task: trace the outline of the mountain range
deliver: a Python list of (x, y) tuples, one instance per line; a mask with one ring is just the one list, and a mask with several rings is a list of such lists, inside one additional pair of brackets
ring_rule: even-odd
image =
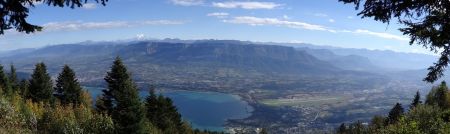
[[(50, 73), (54, 78), (64, 64), (68, 64), (74, 68), (81, 82), (88, 85), (102, 85), (103, 78), (112, 61), (116, 56), (120, 56), (129, 67), (138, 84), (144, 85), (149, 83), (172, 88), (184, 88), (225, 89), (232, 88), (236, 90), (267, 87), (267, 83), (276, 83), (280, 85), (286, 84), (291, 86), (309, 84), (313, 87), (325, 85), (331, 78), (336, 81), (332, 85), (341, 84), (342, 88), (355, 84), (364, 87), (372, 85), (367, 83), (379, 82), (391, 79), (387, 74), (391, 74), (393, 69), (397, 72), (406, 71), (419, 72), (432, 63), (435, 57), (430, 55), (361, 49), (353, 49), (318, 46), (307, 44), (296, 44), (294, 48), (289, 44), (258, 43), (232, 40), (197, 40), (193, 41), (171, 40), (152, 40), (148, 41), (110, 42), (90, 42), (56, 45), (33, 49), (22, 49), (0, 53), (1, 63), (5, 65), (13, 63), (17, 67), (19, 72), (30, 74), (36, 62), (46, 62)], [(304, 82), (314, 80), (325, 83), (318, 83)], [(281, 86), (277, 88), (290, 88)]]

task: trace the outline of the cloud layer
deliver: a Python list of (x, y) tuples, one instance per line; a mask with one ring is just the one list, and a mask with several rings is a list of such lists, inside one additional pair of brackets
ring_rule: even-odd
[(245, 24), (253, 26), (259, 26), (268, 25), (286, 27), (290, 28), (301, 29), (317, 31), (325, 31), (333, 33), (350, 33), (360, 35), (367, 35), (382, 38), (395, 40), (402, 41), (408, 41), (408, 38), (401, 36), (388, 33), (380, 32), (375, 32), (363, 29), (349, 30), (345, 30), (335, 29), (325, 26), (307, 23), (306, 22), (294, 21), (283, 20), (276, 18), (262, 18), (250, 16), (237, 16), (239, 17), (235, 17), (228, 19), (223, 20), (223, 22), (227, 23), (238, 24)]
[(170, 0), (170, 2), (176, 5), (186, 6), (190, 6), (201, 5), (205, 2), (202, 0)]
[(224, 8), (234, 8), (251, 9), (273, 9), (282, 5), (271, 2), (255, 2), (257, 1), (245, 2), (231, 1), (229, 2), (213, 2), (212, 5), (213, 7)]
[(85, 3), (87, 4), (83, 4), (82, 8), (85, 9), (93, 9), (97, 8), (97, 5), (93, 3)]
[(282, 20), (275, 18), (261, 18), (250, 16), (238, 16), (240, 17), (235, 17), (231, 19), (227, 20), (225, 20), (223, 21), (227, 23), (242, 24), (246, 24), (254, 26), (267, 25), (285, 26), (286, 27), (302, 29), (326, 31), (331, 30), (325, 27), (320, 25), (316, 25), (303, 22), (294, 21), (290, 21)]
[(216, 12), (212, 13), (208, 13), (207, 16), (210, 16), (220, 18), (225, 18), (230, 15), (228, 14), (230, 13), (220, 12)]
[(73, 31), (84, 30), (101, 29), (120, 28), (133, 27), (151, 25), (177, 25), (186, 23), (182, 21), (162, 20), (148, 20), (144, 21), (117, 21), (97, 22), (88, 22), (78, 21), (58, 22), (53, 22), (47, 23), (43, 25), (44, 29), (43, 31), (45, 32), (60, 31)]
[[(226, 1), (224, 2), (216, 2), (208, 3), (207, 5), (214, 7), (221, 8), (226, 8), (230, 9), (234, 8), (249, 9), (273, 9), (281, 6), (283, 5), (272, 2), (268, 2), (248, 1)], [(169, 0), (172, 4), (176, 5), (185, 6), (191, 6), (204, 5), (206, 1), (202, 0)]]
[(391, 39), (403, 41), (408, 41), (409, 39), (405, 37), (391, 34), (387, 33), (378, 32), (374, 32), (367, 30), (362, 29), (358, 29), (352, 32), (356, 34), (361, 34), (370, 35), (382, 38)]

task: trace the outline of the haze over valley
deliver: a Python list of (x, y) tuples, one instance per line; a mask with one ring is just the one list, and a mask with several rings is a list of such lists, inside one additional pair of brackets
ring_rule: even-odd
[(66, 64), (71, 66), (77, 73), (78, 79), (83, 86), (105, 88), (103, 77), (116, 56), (120, 56), (129, 69), (140, 90), (145, 93), (151, 85), (164, 92), (179, 90), (216, 92), (237, 95), (253, 109), (250, 116), (226, 121), (223, 125), (226, 128), (246, 127), (247, 129), (261, 127), (266, 122), (275, 122), (269, 127), (275, 131), (305, 131), (333, 129), (342, 122), (348, 122), (356, 120), (367, 121), (375, 114), (382, 114), (387, 112), (395, 102), (408, 102), (416, 91), (428, 91), (432, 85), (421, 82), (426, 73), (425, 67), (430, 65), (436, 58), (435, 56), (415, 53), (405, 53), (390, 51), (330, 47), (307, 44), (277, 43), (257, 43), (245, 41), (229, 40), (180, 40), (166, 39), (158, 40), (115, 42), (86, 42), (71, 44), (54, 45), (35, 49), (21, 49), (8, 52), (4, 52), (0, 55), (2, 64), (6, 65), (12, 63), (17, 67), (17, 71), (21, 78), (29, 78), (36, 61), (47, 63), (50, 75), (55, 78), (60, 68)]
[(310, 134), (445, 134), (450, 133), (450, 89), (447, 85), (449, 78), (448, 66), (450, 62), (450, 0), (287, 0), (0, 0), (0, 133), (41, 134)]

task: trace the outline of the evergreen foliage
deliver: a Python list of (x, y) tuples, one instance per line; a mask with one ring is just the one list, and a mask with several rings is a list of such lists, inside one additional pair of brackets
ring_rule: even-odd
[(439, 107), (443, 109), (447, 109), (449, 108), (449, 104), (447, 103), (448, 99), (447, 101), (448, 95), (448, 88), (445, 81), (443, 81), (439, 87), (436, 93), (434, 98), (436, 99), (436, 102)]
[(158, 97), (155, 93), (155, 89), (153, 88), (152, 87), (149, 91), (149, 96), (146, 97), (144, 103), (146, 112), (146, 116), (151, 123), (154, 124), (158, 124), (156, 123), (159, 117), (158, 116), (158, 110), (160, 107), (160, 102), (159, 102), (157, 97)]
[(14, 65), (11, 64), (10, 67), (10, 73), (8, 74), (8, 78), (10, 82), (11, 86), (14, 91), (17, 91), (19, 87), (19, 81), (17, 77), (16, 69), (15, 69)]
[[(108, 85), (108, 92), (110, 92), (113, 99), (112, 117), (117, 126), (117, 131), (120, 133), (143, 133), (144, 128), (143, 123), (143, 119), (145, 116), (143, 110), (142, 104), (140, 100), (136, 85), (133, 82), (125, 66), (119, 57), (117, 57), (114, 62), (110, 70), (105, 78)], [(106, 94), (103, 95), (106, 96)]]
[(52, 80), (48, 73), (47, 72), (46, 66), (43, 62), (36, 64), (35, 67), (33, 74), (31, 76), (29, 88), (28, 87), (29, 93), (29, 98), (33, 100), (35, 102), (43, 101), (45, 102), (49, 102), (53, 100), (53, 89)]
[(389, 113), (387, 118), (386, 119), (386, 124), (393, 124), (397, 122), (403, 114), (404, 112), (404, 110), (401, 104), (400, 103), (396, 103), (394, 107), (393, 107)]
[(373, 117), (370, 123), (371, 130), (374, 130), (379, 129), (385, 126), (385, 122), (386, 118), (385, 117), (376, 115), (376, 116)]
[(346, 123), (341, 123), (341, 124), (338, 128), (336, 133), (339, 134), (345, 134), (347, 132), (347, 128), (345, 124)]
[(445, 109), (449, 108), (448, 99), (448, 87), (447, 87), (445, 82), (442, 82), (439, 86), (435, 87), (432, 88), (432, 89), (427, 96), (425, 103), (429, 105), (436, 105), (440, 107), (441, 108)]
[(26, 97), (30, 96), (29, 94), (29, 90), (30, 82), (27, 80), (24, 79), (20, 81), (19, 86), (20, 96), (21, 94), (23, 98), (28, 98)]
[(414, 98), (411, 104), (410, 105), (410, 109), (412, 109), (416, 107), (423, 102), (420, 100), (420, 95), (419, 91), (417, 91), (415, 96), (414, 97)]
[(155, 92), (153, 88), (149, 90), (150, 92), (149, 96), (145, 99), (146, 115), (147, 117), (150, 122), (155, 125), (163, 131), (163, 132), (168, 133), (181, 133), (185, 131), (183, 125), (184, 122), (182, 121), (181, 116), (177, 111), (177, 109), (170, 98), (165, 97), (162, 95), (156, 96)]
[(2, 91), (3, 93), (8, 95), (12, 94), (12, 91), (11, 86), (8, 79), (7, 74), (5, 73), (2, 65), (0, 65), (0, 89), (4, 90)]
[(63, 68), (56, 81), (56, 86), (54, 89), (57, 97), (63, 105), (74, 104), (72, 105), (77, 105), (81, 103), (82, 95), (82, 89), (77, 79), (76, 78), (74, 71), (67, 65), (66, 64)]

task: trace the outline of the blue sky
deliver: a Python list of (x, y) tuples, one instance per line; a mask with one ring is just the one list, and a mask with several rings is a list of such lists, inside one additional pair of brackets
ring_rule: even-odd
[(94, 41), (106, 41), (155, 38), (160, 39), (168, 38), (191, 39), (229, 39), (268, 42), (299, 42), (342, 47), (390, 50), (406, 52), (427, 52), (424, 48), (408, 45), (408, 37), (402, 35), (397, 29), (402, 26), (394, 23), (388, 25), (374, 21), (369, 18), (363, 19), (357, 16), (357, 12), (352, 5), (345, 5), (334, 0), (261, 0), (255, 1), (251, 0), (110, 0), (105, 7), (95, 3), (87, 3), (83, 8), (73, 9), (67, 8), (51, 7), (41, 4), (32, 9), (28, 20), (34, 24), (44, 26), (44, 31), (28, 35), (10, 31), (0, 37), (1, 50), (9, 50), (23, 48), (39, 47), (56, 44), (81, 42), (89, 40)]

